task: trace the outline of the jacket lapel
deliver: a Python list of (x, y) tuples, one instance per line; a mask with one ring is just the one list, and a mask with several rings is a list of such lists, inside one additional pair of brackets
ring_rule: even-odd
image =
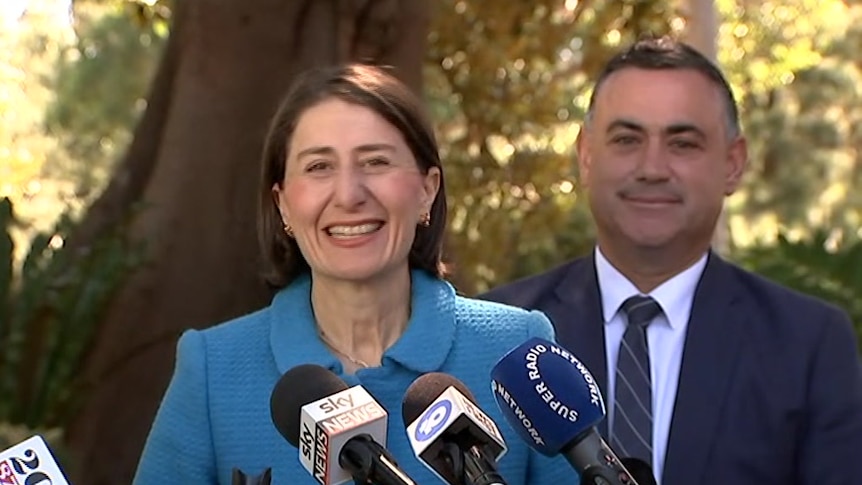
[[(606, 388), (607, 384), (607, 369), (605, 351), (604, 326), (595, 266), (594, 255), (576, 260), (555, 288), (554, 296), (543, 309), (555, 324), (558, 342), (576, 356), (589, 369), (597, 383), (599, 383), (603, 398), (607, 402)], [(607, 437), (607, 421), (603, 420), (597, 427), (602, 435)]]
[(696, 290), (686, 337), (677, 393), (662, 476), (664, 485), (686, 485), (704, 482), (707, 478), (704, 473), (709, 455), (713, 447), (729, 386), (738, 361), (737, 356), (744, 342), (745, 313), (731, 311), (736, 292), (731, 266), (711, 252), (707, 265)]

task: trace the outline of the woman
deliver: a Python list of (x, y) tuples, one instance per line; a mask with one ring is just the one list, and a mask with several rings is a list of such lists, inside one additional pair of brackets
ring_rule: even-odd
[(148, 439), (134, 483), (144, 485), (167, 482), (190, 484), (229, 484), (233, 467), (252, 475), (271, 467), (273, 484), (315, 484), (298, 460), (298, 451), (279, 435), (270, 419), (270, 393), (280, 376), (295, 365), (313, 363), (330, 369), (350, 385), (362, 384), (389, 413), (388, 447), (403, 470), (420, 484), (440, 483), (413, 455), (401, 420), (401, 401), (408, 386), (424, 372), (447, 372), (464, 382), (474, 393), (480, 406), (498, 423), (510, 447), (499, 468), (510, 485), (570, 483), (574, 475), (564, 461), (535, 455), (506, 426), (491, 396), (489, 372), (495, 361), (510, 349), (533, 336), (553, 339), (551, 324), (543, 314), (457, 296), (452, 286), (445, 282), (441, 254), (446, 215), (446, 201), (442, 169), (432, 129), (422, 113), (419, 101), (405, 86), (379, 68), (353, 65), (310, 71), (299, 78), (275, 116), (264, 149), (260, 215), (261, 242), (271, 270), (268, 280), (278, 291), (269, 307), (207, 330), (186, 332), (179, 341), (176, 369)]

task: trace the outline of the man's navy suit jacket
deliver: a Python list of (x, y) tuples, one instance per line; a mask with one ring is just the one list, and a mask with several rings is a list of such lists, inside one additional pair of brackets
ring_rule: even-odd
[[(695, 294), (687, 333), (662, 478), (663, 485), (862, 485), (862, 372), (855, 334), (845, 313), (819, 300), (792, 291), (728, 263), (711, 253)], [(479, 297), (545, 312), (556, 328), (558, 342), (580, 358), (601, 385), (607, 386), (603, 315), (593, 256), (575, 260), (542, 274), (511, 283)], [(603, 420), (599, 431), (607, 437), (607, 424)]]

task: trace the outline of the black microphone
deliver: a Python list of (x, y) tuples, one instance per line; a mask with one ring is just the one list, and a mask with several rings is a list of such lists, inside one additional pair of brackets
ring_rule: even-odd
[(638, 485), (638, 483), (596, 431), (595, 425), (605, 417), (604, 403), (599, 388), (590, 372), (576, 357), (559, 345), (539, 338), (533, 338), (509, 352), (492, 369), (492, 387), (498, 405), (507, 421), (530, 446), (549, 457), (561, 453), (581, 476), (581, 483), (585, 485)]
[(280, 378), (271, 395), (271, 414), (273, 422), (281, 435), (300, 451), (300, 462), (321, 485), (335, 485), (354, 480), (358, 484), (397, 485), (417, 485), (399, 467), (386, 447), (387, 413), (363, 387), (357, 386), (349, 388), (344, 381), (330, 371), (318, 365), (304, 364), (290, 369)]
[(271, 485), (271, 468), (264, 469), (264, 472), (259, 475), (247, 475), (239, 469), (233, 467), (231, 485)]
[(623, 457), (620, 460), (625, 468), (629, 471), (632, 477), (636, 480), (639, 485), (658, 485), (652, 469), (649, 464), (639, 458), (629, 457)]
[(505, 485), (503, 478), (497, 471), (496, 462), (506, 451), (505, 443), (496, 425), (475, 403), (475, 398), (467, 387), (457, 379), (445, 373), (429, 373), (421, 376), (410, 385), (405, 394), (402, 404), (402, 415), (410, 442), (416, 456), (439, 477), (450, 485)]

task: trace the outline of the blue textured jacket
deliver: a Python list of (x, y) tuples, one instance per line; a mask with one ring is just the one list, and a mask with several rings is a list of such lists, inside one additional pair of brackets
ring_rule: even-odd
[(268, 308), (202, 331), (188, 331), (180, 338), (174, 375), (153, 424), (134, 481), (135, 485), (150, 485), (166, 483), (199, 484), (229, 484), (234, 466), (247, 474), (257, 474), (271, 467), (273, 485), (297, 485), (317, 483), (299, 462), (298, 451), (279, 434), (270, 419), (270, 394), (282, 373), (299, 364), (314, 363), (330, 369), (350, 385), (361, 384), (389, 412), (387, 446), (402, 469), (420, 485), (442, 483), (411, 452), (401, 414), (401, 403), (407, 387), (424, 372), (445, 372), (463, 381), (473, 392), (481, 408), (497, 423), (509, 447), (498, 468), (509, 485), (578, 484), (576, 474), (563, 458), (547, 458), (529, 449), (506, 424), (496, 405), (490, 389), (490, 371), (495, 362), (509, 350), (533, 336), (554, 339), (551, 324), (542, 313), (457, 296), (452, 286), (421, 271), (413, 271), (411, 319), (403, 336), (383, 355), (381, 367), (360, 370), (354, 375), (344, 375), (342, 366), (318, 338), (310, 304), (310, 278), (303, 277), (278, 293)]

